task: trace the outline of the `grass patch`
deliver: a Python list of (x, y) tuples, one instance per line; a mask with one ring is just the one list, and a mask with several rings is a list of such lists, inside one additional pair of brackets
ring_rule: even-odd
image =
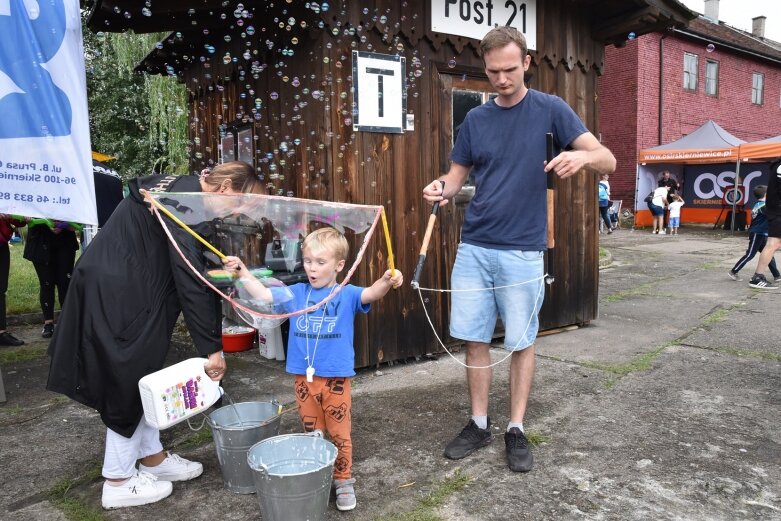
[(213, 438), (211, 430), (206, 424), (200, 430), (191, 432), (175, 445), (174, 447), (178, 449), (192, 449), (197, 448), (211, 442)]
[(7, 406), (3, 408), (3, 412), (6, 413), (11, 416), (15, 416), (20, 414), (26, 410), (19, 404), (12, 406)]
[(704, 264), (700, 265), (700, 269), (708, 270), (715, 269), (719, 268), (720, 267), (722, 263), (719, 261), (709, 261), (711, 262), (702, 263)]
[(604, 390), (609, 390), (613, 388), (617, 383), (618, 382), (618, 378), (617, 378), (610, 376), (603, 381), (601, 385)]
[(580, 366), (606, 371), (618, 376), (623, 376), (635, 372), (648, 370), (652, 367), (652, 363), (665, 349), (671, 345), (676, 345), (673, 343), (667, 343), (649, 352), (643, 354), (628, 362), (619, 364), (596, 362), (581, 362)]
[[(41, 312), (39, 297), (39, 282), (32, 262), (23, 258), (24, 243), (10, 244), (10, 266), (8, 288), (6, 295), (6, 315), (14, 315)], [(59, 299), (55, 297), (55, 312), (60, 309)], [(80, 249), (76, 253), (76, 260), (80, 255)]]
[(75, 488), (81, 485), (91, 483), (101, 479), (102, 464), (98, 462), (94, 462), (82, 475), (77, 478), (72, 478), (62, 480), (54, 485), (47, 493), (50, 502), (63, 513), (68, 520), (77, 521), (105, 521), (104, 512), (91, 506), (81, 498), (72, 494), (71, 491)]
[(525, 434), (529, 443), (533, 446), (538, 446), (544, 443), (549, 442), (549, 437), (544, 435), (541, 433), (534, 431), (525, 431), (524, 435)]
[(81, 499), (69, 496), (50, 500), (53, 505), (62, 512), (66, 519), (73, 521), (105, 521), (106, 519), (102, 511), (92, 507)]
[(637, 287), (626, 290), (604, 297), (602, 301), (607, 303), (620, 301), (630, 297), (641, 296), (658, 296), (648, 291), (658, 283), (656, 282), (652, 282), (643, 284)]
[(721, 308), (705, 317), (700, 325), (706, 326), (714, 324), (721, 321), (725, 319), (729, 312), (728, 309)]
[(48, 356), (46, 346), (39, 346), (37, 347), (31, 347), (21, 348), (14, 350), (8, 350), (0, 351), (0, 365), (8, 365), (23, 362), (42, 360)]
[(412, 511), (397, 513), (390, 516), (384, 516), (376, 519), (376, 521), (445, 521), (435, 511), (443, 505), (449, 497), (467, 486), (473, 479), (458, 470), (452, 476), (435, 485), (429, 493), (420, 500), (420, 505)]
[(599, 247), (599, 260), (602, 260), (608, 257), (608, 250), (602, 247)]
[[(35, 312), (40, 312), (39, 293), (39, 282), (33, 264), (22, 256), (24, 248), (24, 243), (12, 244), (10, 250), (10, 267), (8, 289), (6, 296), (7, 315), (12, 315)], [(56, 306), (60, 305), (56, 302)]]
[(755, 358), (765, 360), (776, 361), (781, 362), (781, 355), (772, 353), (742, 350), (734, 348), (723, 347), (721, 348), (712, 348), (712, 350), (720, 353), (734, 355), (734, 356)]

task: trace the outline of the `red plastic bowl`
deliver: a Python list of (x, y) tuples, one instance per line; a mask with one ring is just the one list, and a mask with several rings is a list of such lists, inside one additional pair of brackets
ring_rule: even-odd
[(232, 334), (224, 333), (222, 335), (223, 352), (240, 352), (248, 350), (252, 348), (256, 331), (254, 330), (249, 332)]

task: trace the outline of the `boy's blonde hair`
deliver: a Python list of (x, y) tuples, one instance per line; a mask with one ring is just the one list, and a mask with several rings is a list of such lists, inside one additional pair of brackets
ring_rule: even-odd
[(333, 254), (337, 261), (346, 260), (349, 250), (349, 245), (343, 234), (331, 227), (322, 227), (308, 234), (304, 239), (302, 245), (302, 251), (310, 250), (314, 252), (326, 250)]

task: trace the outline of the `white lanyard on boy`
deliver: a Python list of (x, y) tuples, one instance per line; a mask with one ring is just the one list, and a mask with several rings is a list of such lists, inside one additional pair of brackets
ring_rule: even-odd
[[(306, 346), (306, 363), (307, 361), (306, 378), (307, 382), (313, 382), (313, 376), (315, 375), (314, 360), (321, 331), (325, 324), (325, 318), (327, 310), (327, 302), (323, 306), (323, 312), (321, 318), (320, 328), (318, 329), (311, 357), (309, 350), (309, 318), (307, 313), (305, 319), (306, 330), (305, 334)], [(306, 301), (308, 303), (313, 288), (310, 286), (307, 296)], [(333, 285), (328, 296), (330, 297), (337, 285)]]

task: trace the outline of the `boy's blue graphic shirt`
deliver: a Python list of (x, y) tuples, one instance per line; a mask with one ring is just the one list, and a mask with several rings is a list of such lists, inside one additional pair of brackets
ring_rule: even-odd
[[(346, 284), (336, 296), (324, 305), (309, 313), (291, 317), (286, 360), (286, 372), (305, 376), (307, 367), (307, 342), (309, 355), (313, 360), (316, 376), (327, 377), (347, 377), (355, 375), (354, 364), (355, 354), (353, 345), (355, 316), (357, 312), (368, 313), (372, 305), (361, 303), (361, 294), (364, 288)], [(299, 283), (288, 287), (295, 297), (286, 305), (291, 310), (299, 310), (321, 301), (329, 295), (334, 288), (330, 287), (315, 289), (308, 283)]]
[(748, 231), (751, 233), (767, 236), (769, 231), (768, 220), (766, 213), (766, 205), (765, 201), (757, 201), (752, 208), (752, 221)]

